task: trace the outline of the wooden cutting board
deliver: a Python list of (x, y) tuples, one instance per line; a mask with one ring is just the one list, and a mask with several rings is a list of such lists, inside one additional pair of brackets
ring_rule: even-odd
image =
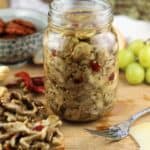
[[(147, 107), (150, 107), (150, 86), (147, 85), (133, 86), (128, 85), (124, 78), (124, 77), (121, 73), (120, 78), (120, 80), (118, 88), (117, 95), (116, 103), (112, 112), (108, 114), (104, 117), (95, 122), (83, 124), (74, 124), (66, 122), (65, 121), (62, 127), (62, 132), (64, 133), (65, 139), (65, 149), (68, 150), (137, 150), (139, 149), (137, 145), (133, 139), (130, 136), (118, 142), (114, 142), (112, 143), (106, 139), (102, 137), (99, 137), (93, 136), (89, 134), (84, 131), (84, 128), (95, 128), (102, 125), (109, 124), (114, 124), (118, 123), (127, 119), (133, 114)], [(32, 66), (27, 66), (16, 69), (12, 69), (12, 75), (18, 71), (22, 70), (27, 71), (32, 75), (43, 75), (43, 71), (42, 67)], [(150, 115), (147, 115), (136, 122), (136, 124), (138, 124), (142, 122), (150, 121)], [(7, 80), (12, 80), (12, 76), (11, 77)]]

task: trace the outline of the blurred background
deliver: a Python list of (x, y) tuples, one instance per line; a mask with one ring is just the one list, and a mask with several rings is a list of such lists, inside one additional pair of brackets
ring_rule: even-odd
[(14, 8), (28, 8), (40, 11), (46, 13), (48, 12), (48, 0), (0, 0), (0, 8), (5, 8), (9, 7)]
[(124, 14), (132, 17), (138, 19), (150, 21), (150, 0), (109, 0), (112, 4), (113, 5), (115, 14)]
[[(132, 17), (133, 18), (145, 20), (149, 21), (150, 19), (150, 0), (109, 0), (112, 4), (113, 5), (115, 14), (124, 14)], [(48, 12), (48, 2), (52, 0), (0, 0), (0, 8), (12, 7), (15, 8), (30, 8), (46, 13)]]

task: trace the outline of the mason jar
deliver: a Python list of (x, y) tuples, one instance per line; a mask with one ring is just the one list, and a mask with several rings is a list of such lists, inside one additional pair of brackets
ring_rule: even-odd
[(62, 118), (69, 121), (85, 122), (95, 120), (102, 116), (107, 112), (110, 111), (116, 98), (116, 91), (118, 80), (117, 53), (118, 47), (117, 36), (112, 25), (113, 17), (111, 7), (107, 1), (103, 0), (54, 0), (50, 5), (49, 20), (49, 24), (45, 32), (44, 43), (44, 65), (46, 80), (45, 79), (46, 95), (49, 107)]

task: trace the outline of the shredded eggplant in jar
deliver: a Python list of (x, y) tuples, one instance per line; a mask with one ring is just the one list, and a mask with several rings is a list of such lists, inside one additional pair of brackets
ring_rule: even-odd
[[(49, 14), (49, 25), (45, 33), (44, 42), (44, 65), (46, 78), (45, 85), (46, 93), (48, 102), (53, 111), (64, 119), (71, 121), (80, 121), (80, 122), (96, 120), (106, 112), (110, 110), (115, 100), (116, 95), (116, 91), (118, 79), (117, 57), (118, 47), (117, 36), (112, 26), (112, 22), (113, 18), (111, 8), (109, 4), (105, 1), (76, 1), (72, 0), (72, 4), (63, 0), (58, 3), (54, 0), (51, 6), (51, 10)], [(58, 12), (58, 8), (62, 7), (62, 11)], [(61, 6), (64, 4), (64, 7)]]
[[(76, 121), (85, 121), (94, 120), (110, 109), (115, 99), (116, 94), (116, 90), (118, 79), (117, 57), (117, 44), (115, 34), (112, 32), (105, 32), (107, 33), (94, 34), (96, 35), (90, 34), (93, 36), (84, 39), (82, 38), (71, 36), (59, 36), (61, 42), (58, 49), (45, 49), (45, 57), (46, 87), (47, 97), (50, 104), (53, 110), (63, 118), (67, 120)], [(53, 36), (53, 32), (49, 39), (55, 40), (56, 35), (58, 39), (58, 34)]]

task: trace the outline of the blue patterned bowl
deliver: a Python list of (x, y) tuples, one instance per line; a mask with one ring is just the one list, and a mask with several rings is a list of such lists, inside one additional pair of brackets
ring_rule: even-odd
[(32, 22), (37, 27), (38, 31), (36, 33), (22, 37), (11, 39), (0, 39), (0, 63), (3, 64), (15, 64), (19, 63), (24, 62), (30, 59), (37, 51), (42, 50), (42, 46), (43, 32), (44, 29), (47, 25), (47, 16), (39, 12), (34, 11), (29, 9), (4, 9), (0, 10), (0, 18), (4, 19), (6, 21), (11, 20), (15, 18), (19, 18), (27, 20)]

